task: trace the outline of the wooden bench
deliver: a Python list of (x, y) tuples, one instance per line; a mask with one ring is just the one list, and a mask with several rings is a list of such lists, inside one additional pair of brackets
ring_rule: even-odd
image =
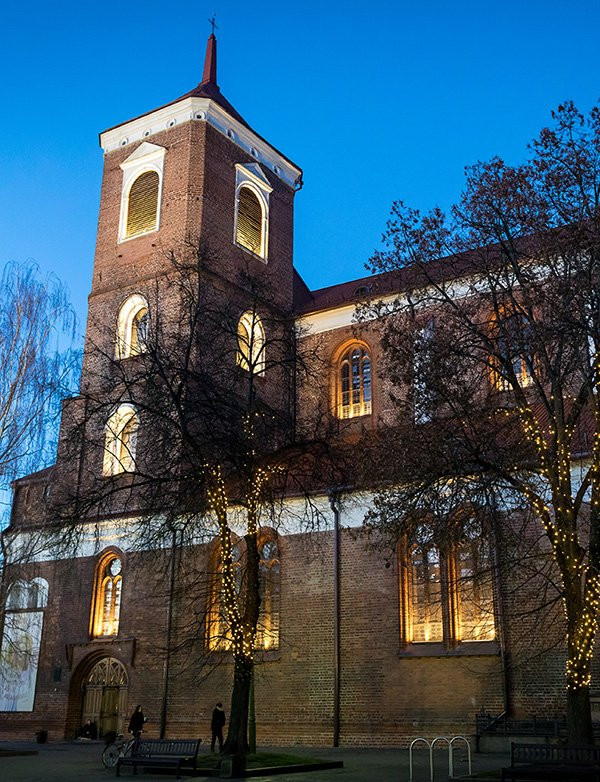
[(562, 782), (581, 782), (585, 780), (600, 782), (600, 747), (588, 746), (564, 746), (553, 744), (527, 744), (511, 743), (511, 765), (502, 769), (502, 780), (509, 780), (515, 782), (537, 779), (546, 781), (555, 780)]
[(121, 766), (132, 766), (136, 775), (138, 767), (161, 768), (172, 768), (177, 771), (178, 779), (181, 775), (182, 766), (195, 772), (201, 740), (151, 739), (139, 739), (133, 744), (131, 754), (118, 759), (116, 769), (116, 775), (120, 776)]

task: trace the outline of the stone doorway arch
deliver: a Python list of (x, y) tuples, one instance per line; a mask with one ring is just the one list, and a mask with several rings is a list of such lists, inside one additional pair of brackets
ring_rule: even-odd
[(114, 657), (104, 657), (97, 661), (82, 680), (82, 706), (81, 725), (90, 720), (96, 723), (98, 730), (98, 737), (102, 737), (111, 732), (119, 733), (123, 731), (127, 710), (128, 690), (129, 682), (127, 672), (124, 665)]

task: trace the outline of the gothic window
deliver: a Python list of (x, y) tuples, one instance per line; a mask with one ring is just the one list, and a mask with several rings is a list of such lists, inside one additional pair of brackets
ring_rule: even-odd
[[(224, 606), (222, 593), (223, 589), (221, 574), (221, 546), (215, 549), (211, 558), (210, 575), (211, 580), (207, 616), (207, 642), (209, 650), (218, 651), (223, 651), (231, 648), (231, 635), (227, 613)], [(242, 567), (242, 545), (240, 540), (232, 544), (232, 555), (235, 585), (237, 594), (241, 593), (243, 576)]]
[(434, 321), (431, 317), (424, 326), (418, 330), (415, 336), (415, 349), (413, 365), (413, 412), (415, 424), (426, 424), (432, 421), (434, 409), (434, 396), (430, 379), (432, 367), (432, 351), (434, 335)]
[(532, 363), (530, 329), (525, 317), (522, 313), (512, 312), (508, 309), (503, 309), (494, 320), (492, 328), (495, 345), (494, 354), (491, 358), (492, 378), (493, 383), (498, 390), (505, 391), (512, 389), (512, 376), (516, 379), (517, 384), (521, 387), (529, 386), (532, 381)]
[(490, 545), (484, 538), (467, 536), (459, 543), (448, 543), (442, 547), (436, 546), (431, 537), (422, 531), (411, 545), (405, 540), (398, 548), (401, 645), (438, 643), (450, 649), (464, 642), (492, 641), (495, 637), (494, 609)]
[(267, 538), (259, 548), (260, 562), (260, 610), (255, 645), (259, 649), (276, 649), (279, 645), (279, 612), (280, 590), (280, 562), (278, 548), (276, 542), (273, 538)]
[(370, 414), (372, 409), (371, 360), (367, 346), (362, 343), (354, 343), (343, 351), (337, 363), (337, 375), (336, 379), (337, 393), (337, 414), (339, 418), (346, 419)]
[(237, 336), (238, 344), (236, 361), (238, 366), (247, 371), (254, 374), (262, 374), (265, 369), (265, 331), (260, 317), (254, 312), (248, 311), (241, 316), (238, 323)]
[(119, 311), (117, 326), (116, 353), (116, 359), (122, 359), (141, 354), (147, 349), (148, 323), (149, 315), (148, 304), (145, 298), (139, 294), (134, 294), (125, 301)]
[(44, 615), (48, 597), (48, 583), (42, 578), (35, 578), (29, 581), (20, 580), (13, 583), (8, 588), (5, 605), (3, 633), (0, 650), (0, 712), (33, 711)]
[(156, 171), (152, 170), (141, 173), (130, 186), (127, 203), (126, 238), (130, 238), (156, 230), (158, 223), (158, 204), (160, 177)]
[[(279, 552), (274, 534), (268, 533), (259, 542), (259, 574), (260, 608), (255, 644), (256, 649), (276, 649), (279, 645), (280, 565)], [(229, 627), (229, 619), (223, 602), (221, 570), (221, 550), (219, 546), (211, 558), (211, 579), (207, 617), (207, 644), (209, 649), (216, 652), (231, 649), (231, 633)], [(238, 595), (242, 595), (245, 585), (245, 545), (240, 539), (232, 547), (232, 555), (236, 590)]]
[(106, 476), (117, 475), (121, 473), (135, 471), (135, 460), (137, 437), (139, 426), (139, 420), (134, 407), (129, 404), (122, 404), (116, 409), (107, 422), (105, 436), (103, 474)]
[(97, 565), (92, 605), (91, 634), (94, 637), (114, 636), (118, 634), (120, 615), (122, 587), (122, 560), (115, 554), (111, 552), (100, 559)]

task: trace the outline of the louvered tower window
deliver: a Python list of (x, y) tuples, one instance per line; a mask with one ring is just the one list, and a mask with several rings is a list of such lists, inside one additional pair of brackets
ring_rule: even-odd
[(262, 226), (263, 220), (263, 211), (259, 200), (253, 191), (248, 187), (241, 187), (238, 194), (236, 242), (243, 247), (258, 255), (263, 256)]
[(136, 178), (130, 189), (128, 201), (126, 233), (127, 238), (135, 236), (155, 230), (157, 226), (157, 219), (159, 184), (159, 174), (155, 171), (146, 171)]

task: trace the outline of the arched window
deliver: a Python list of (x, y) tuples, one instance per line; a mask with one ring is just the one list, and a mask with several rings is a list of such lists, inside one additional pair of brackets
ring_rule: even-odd
[(489, 542), (482, 538), (473, 537), (462, 542), (458, 549), (458, 591), (459, 619), (458, 636), (460, 641), (480, 641), (493, 640), (495, 635), (492, 564), (492, 560)]
[[(260, 609), (255, 640), (255, 649), (276, 649), (279, 645), (280, 588), (280, 562), (277, 542), (271, 533), (259, 540), (259, 571)], [(218, 546), (211, 558), (211, 579), (207, 617), (207, 644), (209, 649), (215, 651), (229, 650), (231, 646), (231, 636), (228, 619), (222, 600), (221, 550)], [(239, 540), (232, 547), (234, 575), (237, 593), (241, 595), (245, 587), (245, 547), (243, 541)]]
[(265, 212), (262, 203), (254, 189), (247, 185), (242, 185), (237, 192), (236, 215), (236, 243), (242, 247), (263, 258), (266, 258), (265, 226)]
[(371, 361), (368, 349), (364, 344), (353, 344), (343, 351), (337, 363), (337, 413), (339, 418), (345, 419), (372, 414), (371, 374)]
[(254, 374), (261, 374), (265, 369), (265, 334), (261, 319), (256, 312), (247, 311), (241, 316), (238, 323), (237, 336), (238, 341), (237, 358), (237, 364), (243, 369)]
[(422, 543), (414, 546), (411, 551), (412, 599), (412, 642), (430, 642), (443, 641), (442, 600), (442, 582), (439, 550), (432, 543)]
[(48, 599), (48, 582), (42, 578), (35, 578), (29, 581), (19, 580), (9, 586), (6, 599), (2, 640), (0, 651), (0, 712), (32, 711), (34, 702), (45, 607)]
[(501, 308), (499, 314), (493, 319), (492, 328), (495, 345), (494, 355), (490, 357), (492, 381), (496, 388), (501, 391), (511, 390), (513, 386), (513, 375), (519, 387), (528, 387), (532, 381), (533, 359), (532, 355), (530, 326), (525, 317), (522, 313), (512, 311), (508, 308)]
[[(219, 545), (213, 552), (210, 562), (210, 577), (211, 581), (209, 593), (209, 602), (207, 614), (207, 643), (209, 650), (220, 651), (231, 649), (231, 637), (228, 618), (225, 611), (222, 598), (222, 591), (223, 587), (221, 573), (221, 549)], [(242, 565), (242, 559), (243, 553), (241, 541), (238, 541), (232, 545), (232, 556), (235, 582), (237, 594), (241, 593), (243, 576)]]
[(130, 188), (127, 201), (126, 238), (130, 238), (136, 236), (156, 230), (158, 222), (158, 202), (160, 179), (159, 175), (155, 170), (142, 172), (133, 182)]
[(92, 604), (91, 633), (93, 637), (113, 636), (118, 634), (120, 615), (122, 587), (122, 561), (117, 554), (111, 552), (100, 559), (97, 567)]
[(127, 299), (120, 308), (117, 323), (116, 358), (122, 359), (141, 354), (147, 349), (148, 325), (149, 313), (147, 300), (141, 294), (134, 294)]
[(280, 579), (280, 562), (277, 544), (273, 538), (269, 537), (259, 546), (260, 564), (260, 611), (255, 642), (255, 648), (260, 649), (275, 649), (279, 647), (279, 631)]
[(135, 458), (139, 420), (134, 407), (129, 404), (123, 404), (112, 414), (106, 426), (103, 473), (106, 476), (116, 475), (125, 472), (135, 472)]

